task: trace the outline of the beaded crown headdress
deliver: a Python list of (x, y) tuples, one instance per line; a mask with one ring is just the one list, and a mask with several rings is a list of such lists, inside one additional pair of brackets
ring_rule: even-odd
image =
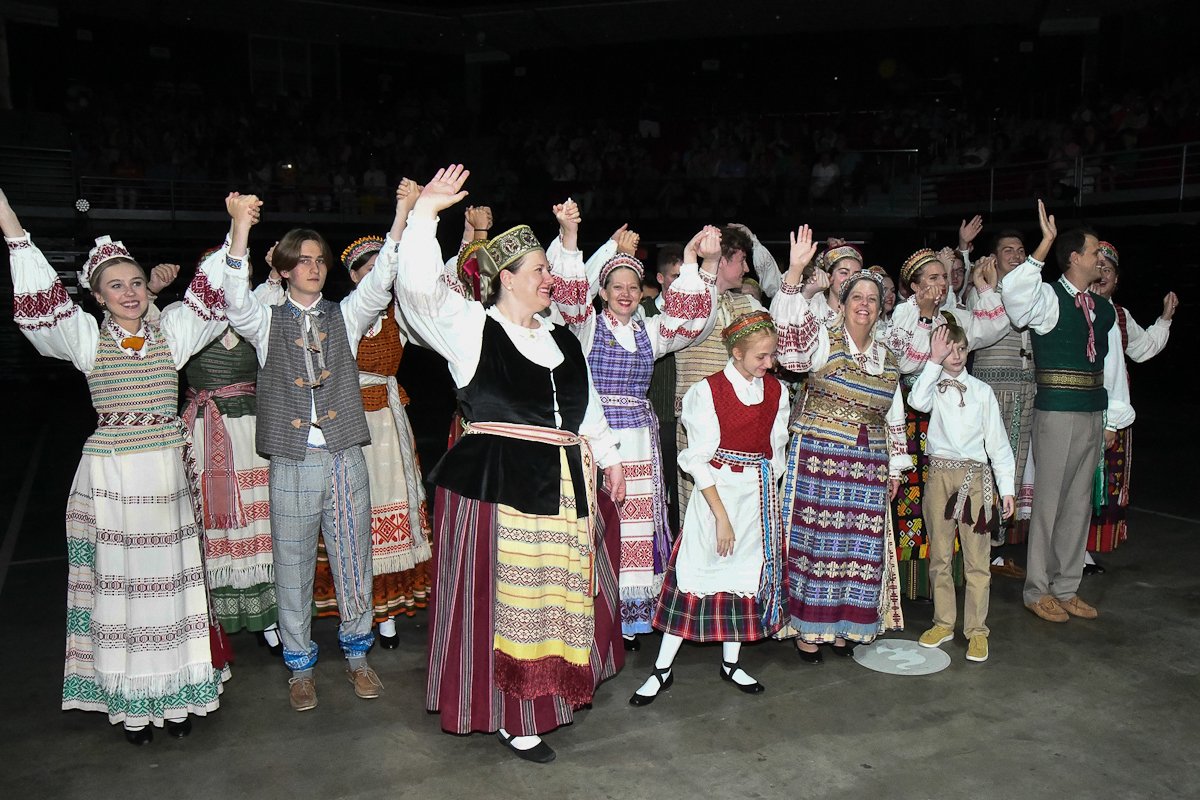
[(852, 259), (858, 261), (861, 265), (863, 262), (863, 256), (860, 250), (856, 247), (852, 245), (841, 245), (841, 246), (833, 248), (820, 255), (817, 259), (817, 266), (827, 272), (832, 272), (836, 264), (841, 261), (847, 259)]
[(355, 240), (342, 251), (340, 259), (344, 267), (349, 270), (363, 256), (378, 252), (384, 247), (384, 238), (377, 236), (366, 236)]
[(722, 330), (722, 338), (726, 348), (731, 351), (735, 344), (744, 338), (760, 331), (776, 332), (776, 327), (770, 313), (766, 311), (754, 311), (740, 315)]
[(617, 269), (624, 268), (633, 270), (638, 276), (640, 281), (644, 279), (644, 265), (640, 260), (633, 256), (624, 253), (620, 253), (609, 259), (601, 268), (599, 275), (599, 283), (602, 287), (606, 282), (610, 274)]
[(99, 267), (114, 259), (125, 259), (137, 263), (121, 241), (113, 242), (110, 236), (102, 236), (95, 239), (95, 245), (91, 250), (82, 270), (78, 274), (80, 286), (85, 289), (91, 289), (91, 280)]
[(1119, 265), (1119, 257), (1118, 252), (1112, 244), (1106, 241), (1100, 241), (1098, 244), (1099, 253), (1115, 265)]
[(871, 270), (862, 270), (850, 276), (842, 285), (839, 297), (840, 302), (845, 306), (853, 285), (863, 280), (870, 280), (878, 287), (881, 301), (883, 294), (883, 277), (878, 273)]
[(924, 266), (930, 263), (939, 261), (933, 250), (928, 248), (923, 248), (910, 255), (905, 261), (901, 269), (900, 274), (901, 279), (905, 286), (911, 283), (915, 274)]

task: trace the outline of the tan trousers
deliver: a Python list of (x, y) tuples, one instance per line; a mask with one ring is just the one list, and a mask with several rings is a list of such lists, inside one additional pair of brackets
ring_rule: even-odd
[[(988, 636), (989, 630), (985, 623), (989, 607), (991, 544), (989, 533), (979, 534), (966, 525), (945, 518), (945, 509), (951, 497), (956, 496), (966, 473), (964, 468), (948, 470), (935, 468), (931, 464), (922, 499), (923, 515), (929, 541), (929, 576), (934, 602), (934, 624), (951, 630), (955, 628), (957, 604), (953, 575), (954, 543), (957, 535), (963, 555), (965, 582), (963, 633), (968, 638), (975, 635)], [(983, 501), (982, 480), (974, 479), (970, 491), (971, 508), (977, 513)]]

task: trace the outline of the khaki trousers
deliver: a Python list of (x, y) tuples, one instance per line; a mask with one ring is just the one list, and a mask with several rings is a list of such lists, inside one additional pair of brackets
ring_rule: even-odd
[[(930, 465), (922, 500), (924, 520), (929, 540), (929, 576), (934, 602), (934, 624), (951, 630), (955, 629), (957, 604), (953, 575), (954, 541), (958, 538), (963, 556), (965, 581), (963, 632), (966, 637), (990, 634), (985, 623), (989, 607), (991, 544), (990, 534), (976, 532), (964, 523), (945, 518), (945, 508), (952, 497), (956, 496), (966, 474), (967, 469), (939, 469)], [(977, 476), (970, 487), (970, 506), (978, 514), (983, 502), (983, 482)]]

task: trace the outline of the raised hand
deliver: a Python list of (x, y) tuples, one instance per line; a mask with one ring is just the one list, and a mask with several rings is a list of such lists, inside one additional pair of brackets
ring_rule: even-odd
[(931, 284), (918, 288), (914, 294), (915, 300), (918, 307), (920, 316), (926, 318), (932, 318), (937, 311), (943, 299), (941, 290), (935, 285)]
[(486, 206), (471, 206), (466, 209), (465, 216), (466, 223), (471, 229), (472, 233), (482, 231), (486, 231), (490, 230), (493, 224), (493, 216), (490, 207)]
[(719, 258), (721, 254), (721, 243), (722, 239), (720, 229), (713, 226), (706, 226), (698, 244), (697, 253), (700, 258), (706, 261)]
[(1178, 298), (1175, 292), (1171, 291), (1164, 297), (1162, 318), (1168, 321), (1172, 319), (1177, 309), (1179, 302)]
[(633, 231), (627, 229), (627, 225), (623, 227), (616, 239), (618, 252), (629, 255), (635, 255), (640, 241), (640, 235)]
[(396, 190), (397, 206), (397, 214), (403, 210), (405, 213), (413, 207), (423, 188), (413, 180), (407, 177), (403, 177)]
[(789, 276), (794, 274), (797, 280), (792, 283), (797, 282), (803, 272), (811, 263), (818, 245), (814, 242), (811, 228), (807, 225), (801, 225), (795, 233), (789, 232), (790, 247), (789, 252), (789, 267), (788, 272)]
[(973, 242), (981, 231), (983, 226), (983, 221), (981, 215), (975, 215), (970, 221), (962, 220), (959, 230), (959, 234), (958, 251), (970, 251), (973, 246)]
[(951, 248), (947, 246), (937, 251), (936, 256), (937, 260), (942, 263), (946, 270), (948, 279), (953, 268), (955, 257), (955, 251)]
[(559, 224), (560, 232), (564, 234), (569, 233), (573, 233), (577, 234), (579, 226), (581, 222), (581, 215), (578, 204), (569, 197), (564, 203), (553, 205), (553, 211), (554, 215)]
[(428, 220), (434, 220), (440, 212), (454, 205), (467, 196), (468, 192), (462, 188), (470, 174), (461, 164), (451, 164), (444, 168), (439, 169), (427, 185), (421, 189), (413, 209), (415, 215)]
[(711, 226), (703, 226), (692, 238), (686, 245), (684, 249), (684, 263), (696, 263), (698, 260), (698, 250), (702, 239)]
[(1057, 229), (1054, 215), (1048, 214), (1044, 202), (1038, 199), (1038, 213), (1039, 225), (1042, 232), (1043, 240), (1048, 240), (1053, 241), (1057, 236)]
[(951, 349), (951, 345), (948, 338), (948, 326), (942, 326), (933, 332), (930, 338), (930, 362), (939, 365), (943, 363), (950, 353)]
[(610, 237), (611, 240), (615, 242), (619, 242), (620, 235), (628, 230), (628, 223), (626, 223), (621, 225), (618, 229), (616, 229)]
[(232, 219), (235, 226), (240, 224), (249, 227), (255, 224), (259, 221), (263, 201), (254, 195), (243, 195), (232, 191), (225, 200), (226, 209)]
[(972, 273), (972, 281), (976, 289), (981, 293), (988, 289), (994, 289), (998, 282), (997, 262), (994, 256), (985, 256), (976, 261)]
[(802, 285), (802, 293), (806, 299), (810, 299), (816, 295), (825, 291), (830, 287), (830, 277), (824, 270), (818, 269), (814, 269), (810, 277), (806, 279)]
[(846, 240), (841, 238), (831, 237), (826, 240), (826, 245), (827, 249), (832, 249), (846, 245)]
[(151, 270), (147, 286), (149, 293), (153, 295), (157, 295), (175, 280), (180, 270), (180, 266), (175, 264), (159, 264)]

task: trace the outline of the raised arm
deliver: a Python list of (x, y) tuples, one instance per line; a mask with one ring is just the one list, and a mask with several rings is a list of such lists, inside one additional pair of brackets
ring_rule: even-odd
[(745, 232), (752, 242), (752, 250), (751, 259), (761, 287), (763, 292), (766, 296), (774, 297), (779, 291), (782, 278), (778, 264), (775, 258), (748, 227), (739, 223), (730, 223), (730, 227), (735, 227)]
[(372, 270), (366, 274), (340, 304), (352, 350), (356, 353), (359, 340), (375, 323), (383, 312), (393, 301), (393, 292), (397, 274), (399, 242), (407, 223), (408, 217), (417, 200), (421, 187), (410, 179), (404, 178), (396, 190), (396, 204), (394, 220)]
[(93, 367), (99, 332), (96, 320), (72, 301), (57, 274), (23, 228), (3, 191), (0, 189), (0, 227), (8, 247), (14, 294), (14, 320), (20, 330), (40, 354), (69, 361), (79, 370), (87, 374)]
[[(270, 306), (250, 291), (250, 265), (248, 249), (248, 226), (243, 235), (231, 228), (231, 242), (225, 254), (225, 267), (223, 289), (227, 306), (226, 313), (230, 327), (240, 336), (255, 348), (260, 365), (266, 364), (267, 346), (270, 329)], [(226, 200), (227, 209), (236, 222), (238, 211), (238, 194), (231, 194)]]
[(558, 247), (547, 251), (547, 259), (553, 271), (552, 306), (561, 316), (564, 323), (584, 342), (585, 348), (590, 347), (591, 337), (596, 321), (593, 302), (599, 290), (598, 269), (594, 276), (589, 273), (576, 246), (581, 215), (577, 204), (568, 197), (564, 203), (553, 205), (552, 210), (559, 226)]
[(822, 366), (827, 358), (829, 348), (828, 329), (814, 317), (810, 305), (813, 296), (829, 288), (829, 276), (821, 269), (808, 271), (817, 248), (808, 225), (803, 225), (795, 233), (790, 233), (789, 267), (778, 292), (772, 301), (770, 309), (778, 331), (778, 361), (783, 367), (796, 372), (803, 372)]
[(997, 272), (994, 256), (984, 256), (978, 263), (970, 279), (974, 291), (967, 292), (964, 304), (967, 316), (965, 327), (968, 338), (969, 349), (973, 351), (993, 345), (1002, 339), (1009, 331), (1011, 326), (1000, 295), (994, 289), (997, 282)]
[(1143, 362), (1153, 357), (1162, 351), (1167, 343), (1174, 314), (1178, 304), (1178, 299), (1174, 292), (1170, 292), (1164, 297), (1163, 314), (1149, 328), (1143, 329), (1133, 318), (1126, 308), (1122, 310), (1125, 316), (1128, 344), (1125, 351), (1126, 356), (1136, 362)]
[(1047, 213), (1043, 202), (1038, 200), (1039, 224), (1042, 231), (1042, 239), (1032, 256), (1005, 276), (1000, 283), (1005, 308), (1012, 325), (1017, 328), (1029, 327), (1038, 333), (1048, 333), (1056, 326), (1058, 319), (1058, 304), (1053, 289), (1042, 281), (1041, 270), (1048, 256), (1057, 233), (1055, 218)]
[[(710, 259), (705, 259), (706, 269), (701, 269), (694, 261), (688, 261), (686, 256), (679, 276), (663, 294), (663, 313), (645, 320), (655, 359), (669, 353), (679, 351), (709, 336), (717, 322), (718, 296), (716, 288), (715, 266)], [(710, 247), (719, 251), (719, 230), (708, 226), (692, 240), (697, 243), (706, 236), (710, 237), (709, 243), (703, 246), (706, 253)]]

